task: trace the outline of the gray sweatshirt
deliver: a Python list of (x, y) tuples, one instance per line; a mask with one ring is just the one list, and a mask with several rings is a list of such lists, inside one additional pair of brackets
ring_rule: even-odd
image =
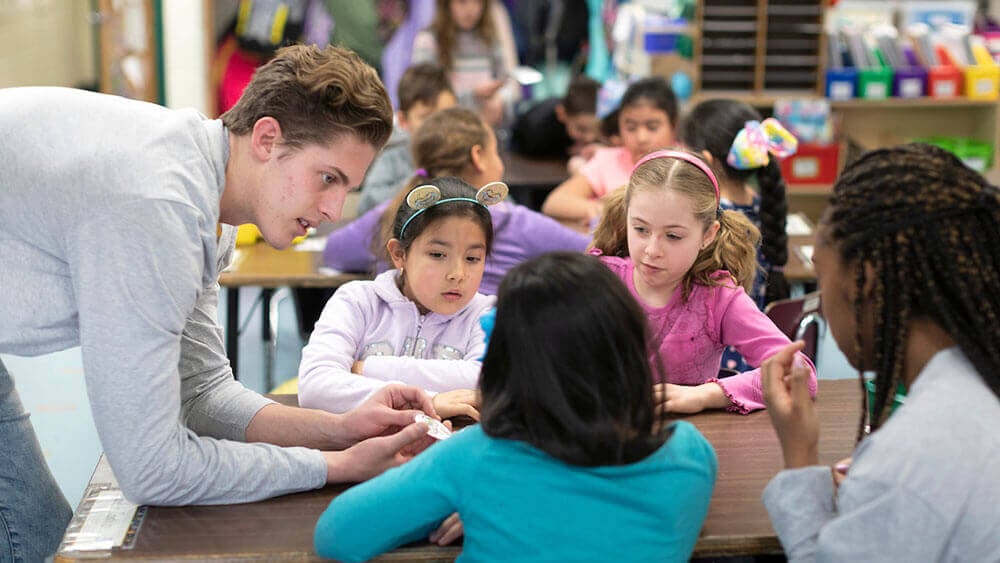
[(217, 320), (218, 272), (231, 253), (235, 230), (227, 227), (218, 241), (216, 229), (228, 155), (228, 134), (220, 121), (208, 120), (191, 110), (174, 110), (122, 98), (60, 88), (0, 89), (0, 253), (0, 353), (33, 356), (80, 345), (89, 399), (103, 448), (127, 498), (137, 503), (173, 505), (246, 502), (324, 485), (326, 465), (319, 451), (242, 443), (248, 423), (268, 401), (233, 379)]
[(853, 463), (835, 496), (829, 467), (811, 467), (782, 471), (767, 486), (762, 497), (789, 561), (1000, 561), (1000, 478), (997, 471), (1000, 466), (1000, 403), (958, 347), (938, 352), (919, 374), (901, 407), (896, 410), (884, 426), (863, 441), (853, 453)]

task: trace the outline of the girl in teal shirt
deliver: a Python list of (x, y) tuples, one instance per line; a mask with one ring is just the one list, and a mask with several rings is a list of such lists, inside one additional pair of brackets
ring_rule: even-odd
[[(451, 514), (458, 513), (466, 536), (460, 561), (607, 561), (611, 560), (688, 561), (705, 517), (718, 469), (714, 450), (694, 426), (681, 420), (664, 426), (654, 409), (652, 376), (645, 349), (646, 332), (644, 315), (622, 282), (594, 257), (572, 253), (550, 253), (523, 263), (509, 272), (499, 288), (496, 322), (479, 381), (482, 395), (481, 424), (463, 430), (433, 446), (408, 463), (338, 495), (317, 522), (314, 539), (318, 554), (345, 561), (364, 561), (402, 545), (429, 537)], [(433, 539), (441, 540), (452, 534), (438, 531)]]

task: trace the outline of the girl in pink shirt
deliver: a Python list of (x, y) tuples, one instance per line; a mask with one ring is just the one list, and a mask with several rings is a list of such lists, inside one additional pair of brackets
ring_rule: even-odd
[(674, 144), (674, 129), (677, 117), (677, 99), (664, 78), (657, 76), (640, 80), (629, 86), (622, 98), (618, 120), (622, 146), (598, 149), (590, 160), (582, 166), (579, 172), (554, 189), (542, 206), (543, 213), (564, 221), (578, 221), (587, 227), (602, 214), (604, 196), (626, 185), (635, 162), (648, 152)]
[[(663, 368), (656, 386), (659, 399), (669, 412), (694, 413), (710, 408), (723, 408), (744, 414), (764, 407), (759, 365), (791, 342), (757, 307), (746, 291), (752, 284), (757, 271), (756, 249), (760, 239), (759, 231), (741, 212), (721, 210), (718, 179), (706, 163), (692, 153), (664, 149), (649, 154), (638, 161), (626, 189), (609, 194), (605, 214), (595, 232), (592, 252), (601, 256), (606, 265), (621, 277), (647, 313), (651, 338), (649, 345), (651, 363), (662, 362)], [(723, 379), (718, 378), (720, 360), (726, 346), (733, 346), (754, 369)], [(810, 369), (809, 390), (814, 397), (816, 390), (816, 374), (811, 362), (800, 352), (796, 362)]]

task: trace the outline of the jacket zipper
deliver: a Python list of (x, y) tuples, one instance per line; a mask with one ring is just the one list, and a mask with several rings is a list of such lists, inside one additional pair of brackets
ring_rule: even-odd
[(414, 357), (418, 357), (418, 348), (420, 335), (422, 330), (422, 326), (425, 319), (425, 315), (420, 315), (418, 319), (417, 329), (414, 337), (413, 338), (413, 344), (411, 350), (411, 355)]

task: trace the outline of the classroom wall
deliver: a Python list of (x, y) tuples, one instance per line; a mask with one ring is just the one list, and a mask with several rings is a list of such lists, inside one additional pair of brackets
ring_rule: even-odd
[(95, 59), (94, 28), (90, 21), (90, 2), (86, 0), (0, 0), (0, 87), (47, 85), (78, 87), (83, 85), (94, 86), (98, 82), (97, 65)]
[(171, 0), (162, 4), (161, 12), (163, 29), (163, 75), (165, 90), (164, 105), (175, 108), (192, 107), (206, 114), (210, 113), (208, 94), (208, 79), (207, 42), (212, 40), (206, 37), (205, 7), (202, 0)]

